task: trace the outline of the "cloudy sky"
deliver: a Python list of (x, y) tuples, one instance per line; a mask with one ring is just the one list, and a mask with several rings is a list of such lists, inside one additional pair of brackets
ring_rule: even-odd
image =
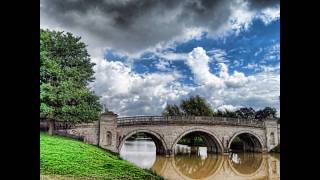
[(88, 46), (88, 50), (93, 62), (96, 63), (95, 69), (95, 82), (90, 84), (90, 88), (101, 97), (101, 101), (111, 110), (122, 116), (139, 115), (160, 115), (166, 104), (178, 103), (191, 95), (199, 95), (203, 97), (209, 102), (213, 109), (225, 109), (234, 110), (240, 107), (248, 106), (258, 109), (268, 106), (275, 107), (279, 112), (280, 78), (280, 11), (279, 0), (151, 0), (40, 0), (40, 27), (55, 30), (67, 31), (81, 37)]

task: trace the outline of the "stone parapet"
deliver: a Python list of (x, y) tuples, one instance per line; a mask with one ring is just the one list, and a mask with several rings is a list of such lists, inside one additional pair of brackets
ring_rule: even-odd
[(142, 125), (158, 125), (179, 124), (199, 124), (206, 125), (204, 124), (211, 125), (222, 125), (243, 126), (254, 127), (263, 128), (264, 126), (264, 122), (256, 119), (245, 119), (235, 118), (217, 117), (213, 117), (191, 116), (171, 116), (167, 117), (161, 116), (135, 116), (133, 117), (125, 117), (117, 118), (117, 125), (120, 126)]

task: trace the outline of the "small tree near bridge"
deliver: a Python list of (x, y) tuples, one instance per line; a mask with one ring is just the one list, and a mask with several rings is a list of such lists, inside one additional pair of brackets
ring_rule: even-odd
[(265, 109), (260, 110), (255, 113), (255, 118), (260, 120), (265, 119), (269, 117), (271, 118), (275, 118), (277, 119), (276, 115), (277, 111), (275, 108), (267, 107), (263, 108)]
[(180, 116), (184, 115), (191, 116), (212, 116), (213, 114), (213, 112), (210, 106), (206, 101), (206, 100), (198, 95), (194, 96), (191, 96), (190, 98), (183, 100), (182, 101), (180, 105), (181, 106), (173, 105), (167, 105), (162, 114), (165, 116)]
[(242, 108), (238, 109), (240, 110), (235, 111), (236, 115), (236, 117), (246, 119), (254, 119), (255, 117), (256, 112), (255, 111), (254, 109), (250, 107), (251, 108), (244, 107)]

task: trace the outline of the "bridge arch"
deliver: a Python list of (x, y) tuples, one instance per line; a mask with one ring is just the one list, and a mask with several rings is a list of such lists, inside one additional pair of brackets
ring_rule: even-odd
[(231, 146), (233, 142), (233, 140), (237, 137), (238, 137), (242, 140), (251, 145), (251, 147), (249, 147), (249, 150), (255, 152), (262, 152), (263, 150), (263, 142), (261, 137), (255, 133), (251, 131), (246, 130), (244, 131), (240, 131), (235, 133), (231, 138), (228, 143), (228, 150), (231, 150)]
[[(212, 152), (223, 153), (223, 146), (221, 142), (218, 137), (213, 132), (200, 128), (193, 128), (186, 131), (185, 131), (176, 138), (173, 143), (171, 147), (172, 150), (174, 150), (176, 145), (179, 141), (182, 138), (187, 135), (191, 133), (196, 133), (203, 137), (204, 137), (206, 145), (211, 148), (208, 149), (208, 152)], [(212, 149), (213, 145), (212, 147), (213, 144), (215, 147), (215, 149)]]
[(119, 149), (118, 147), (119, 152), (120, 152), (123, 145), (127, 139), (138, 133), (143, 133), (147, 135), (152, 139), (155, 144), (156, 148), (156, 153), (159, 154), (166, 154), (168, 150), (167, 145), (162, 136), (157, 133), (153, 131), (146, 129), (138, 129), (140, 130), (135, 130), (130, 132), (123, 136), (124, 137), (120, 140)]

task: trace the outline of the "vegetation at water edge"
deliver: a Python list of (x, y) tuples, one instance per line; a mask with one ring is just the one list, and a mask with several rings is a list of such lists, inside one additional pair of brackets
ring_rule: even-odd
[(279, 144), (271, 150), (271, 152), (278, 153), (280, 153), (280, 144)]

